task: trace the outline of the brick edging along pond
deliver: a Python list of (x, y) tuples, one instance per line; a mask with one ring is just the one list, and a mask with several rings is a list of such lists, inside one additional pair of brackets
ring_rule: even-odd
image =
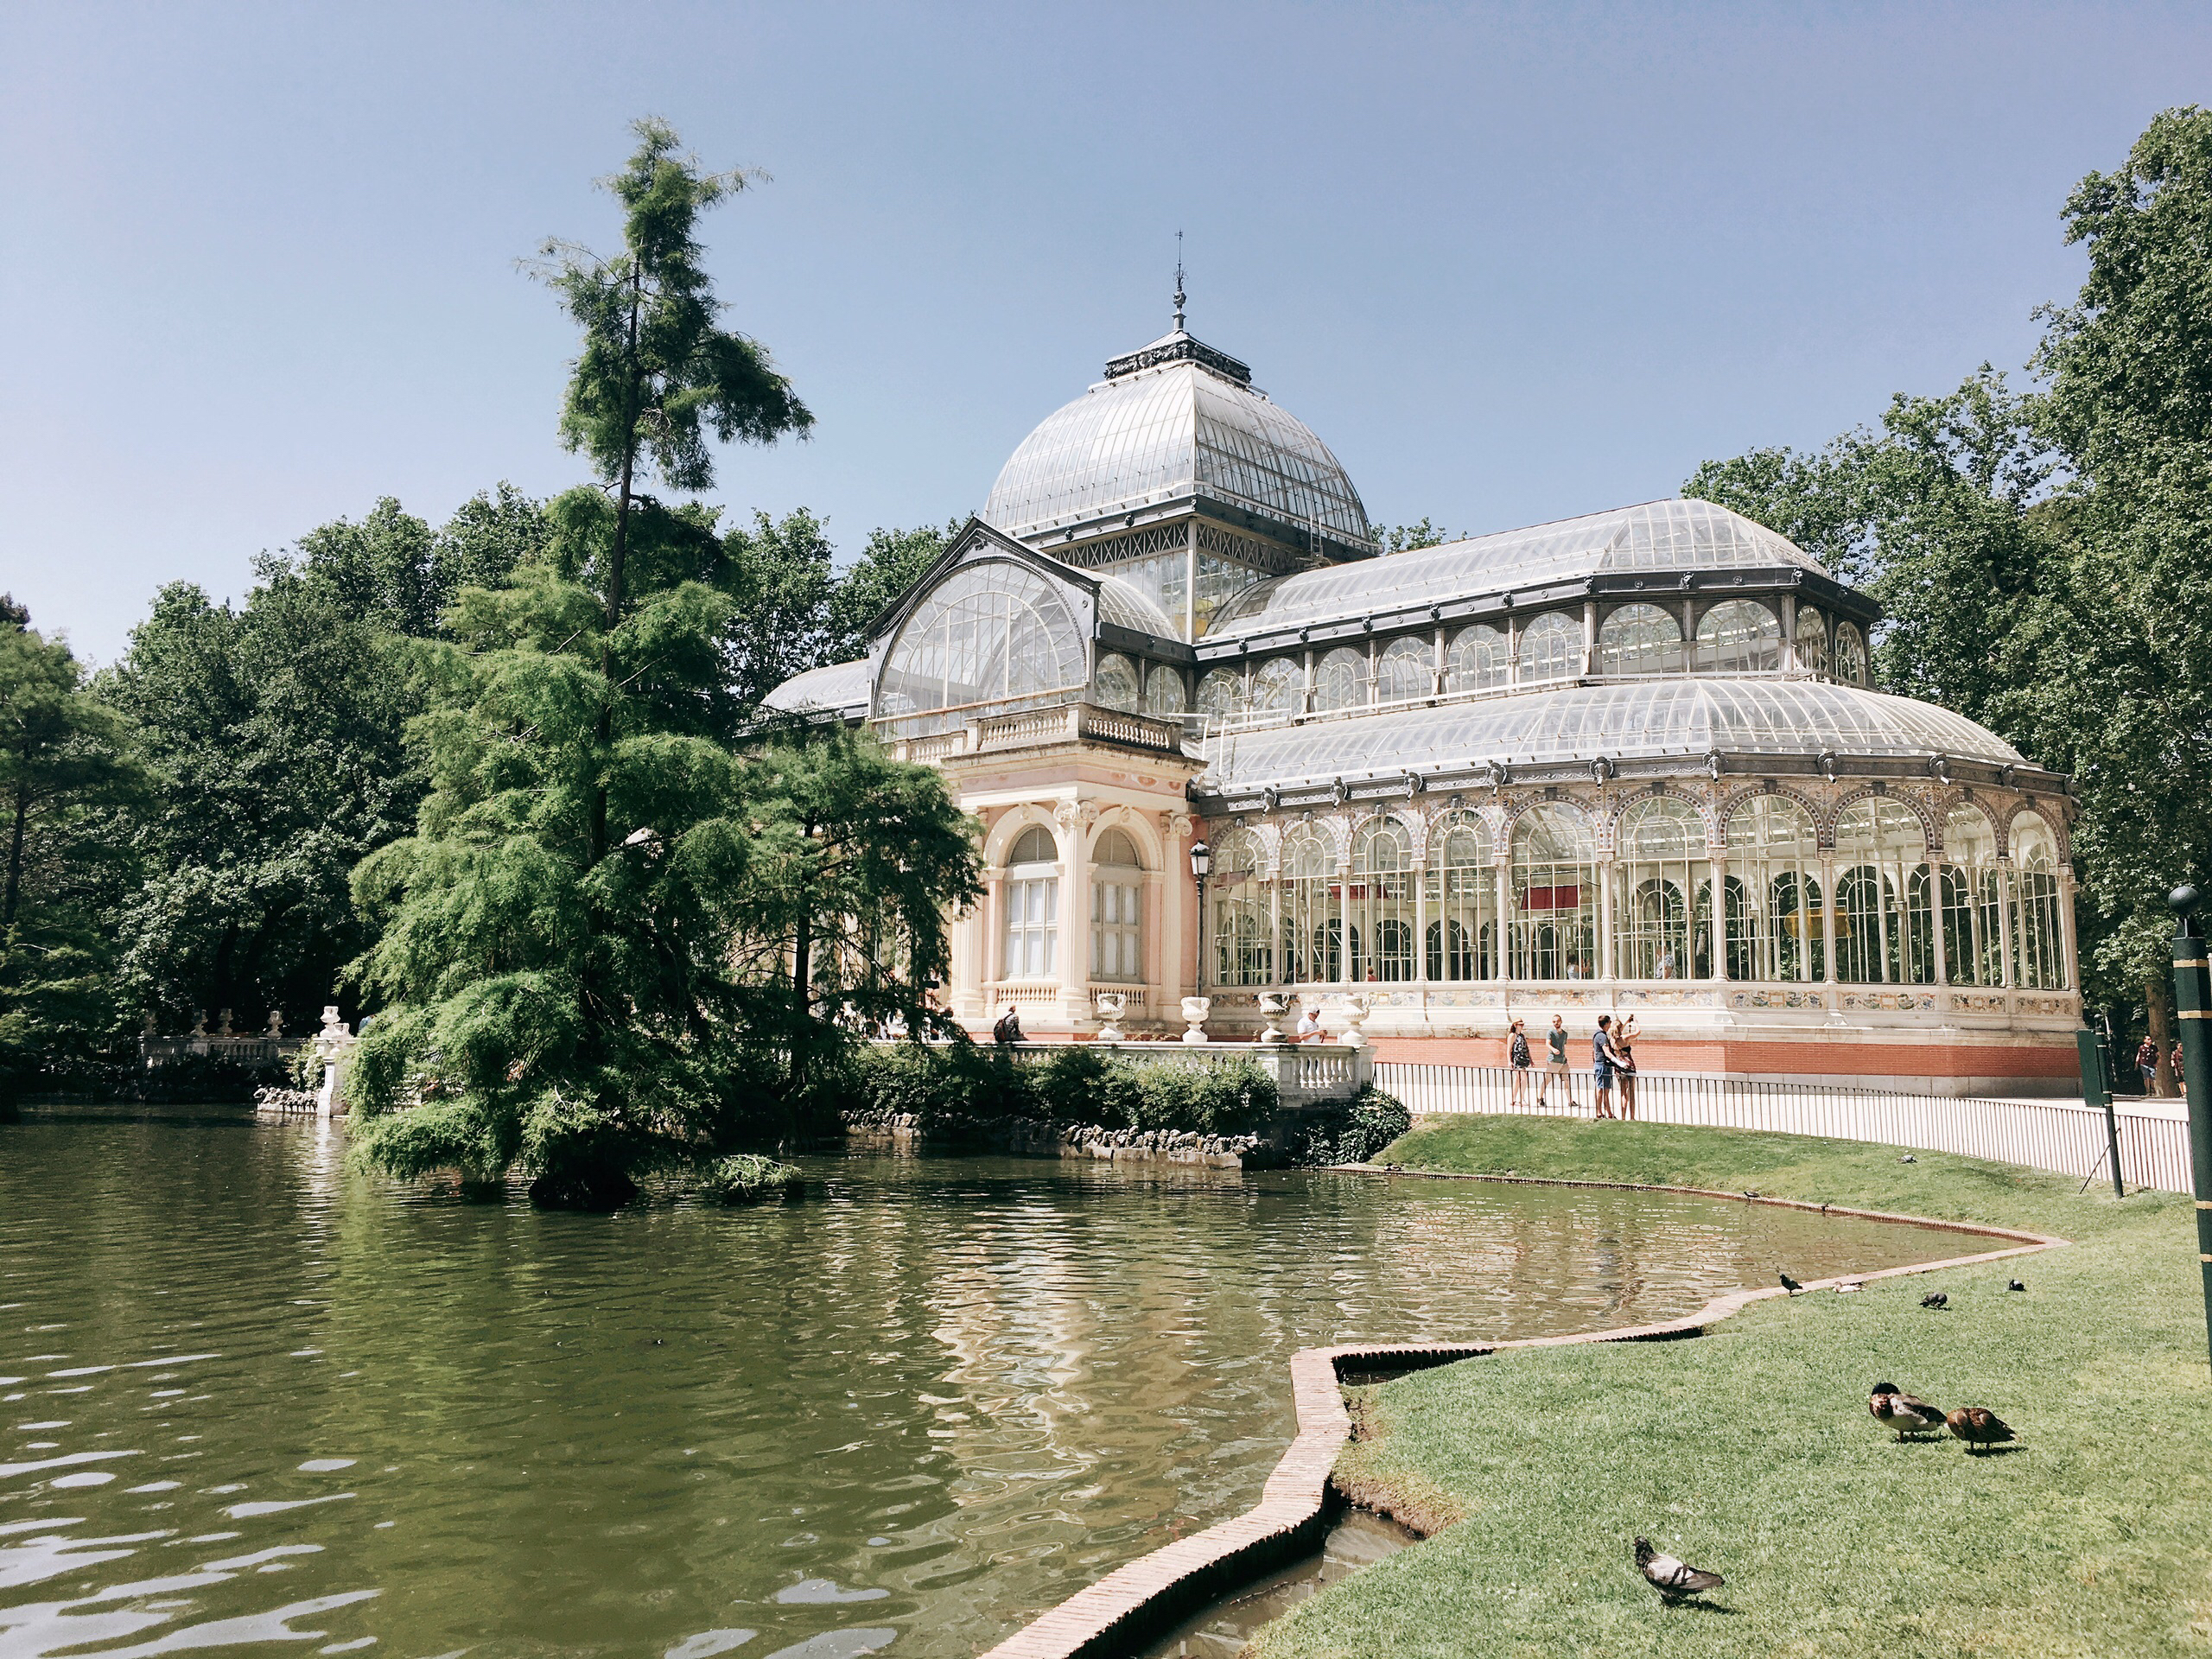
[[(1694, 1338), (1754, 1301), (1788, 1294), (1778, 1287), (1732, 1292), (1684, 1319), (1582, 1333), (1480, 1344), (1357, 1344), (1300, 1350), (1289, 1361), (1299, 1433), (1266, 1483), (1260, 1502), (1244, 1513), (1130, 1561), (1055, 1606), (989, 1650), (983, 1659), (1107, 1659), (1127, 1654), (1205, 1605), (1319, 1548), (1332, 1513), (1331, 1472), (1352, 1427), (1341, 1389), (1347, 1376), (1395, 1375), (1513, 1349)], [(1383, 1169), (1372, 1165), (1345, 1167), (1400, 1178), (1484, 1180), (1509, 1184), (1584, 1186), (1727, 1199), (2017, 1241), (2010, 1248), (1806, 1282), (1808, 1291), (1986, 1262), (2066, 1245), (2066, 1239), (1986, 1224), (1903, 1215), (1738, 1192), (1656, 1185)]]

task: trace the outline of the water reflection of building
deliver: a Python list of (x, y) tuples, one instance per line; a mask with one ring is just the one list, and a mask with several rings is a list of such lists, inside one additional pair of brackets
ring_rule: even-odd
[[(935, 764), (985, 827), (988, 900), (957, 926), (952, 1007), (974, 1027), (1013, 1002), (1032, 1032), (1094, 1032), (1102, 994), (1124, 998), (1135, 1024), (1169, 1025), (1177, 998), (1196, 987), (1214, 996), (1216, 1030), (1250, 1030), (1262, 990), (1279, 986), (1325, 1006), (1364, 992), (1383, 1058), (1495, 1060), (1510, 1014), (1636, 1013), (1658, 1065), (1740, 1074), (1884, 1077), (2025, 1090), (2071, 1077), (2078, 1004), (2064, 782), (1959, 715), (1872, 688), (1867, 641), (1879, 609), (1780, 535), (1710, 503), (1663, 500), (1389, 556), (1379, 555), (1357, 492), (1322, 440), (1253, 385), (1247, 365), (1183, 332), (1109, 363), (1104, 378), (1040, 423), (1004, 466), (982, 514), (881, 620), (867, 658), (798, 677), (772, 701), (867, 722), (907, 757)], [(1203, 974), (1188, 846), (1202, 833), (1214, 849)]]

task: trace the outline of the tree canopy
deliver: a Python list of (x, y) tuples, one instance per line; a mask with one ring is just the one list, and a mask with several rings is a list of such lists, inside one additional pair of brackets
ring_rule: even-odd
[(413, 832), (361, 861), (353, 896), (375, 936), (353, 971), (379, 1011), (362, 1038), (352, 1098), (365, 1121), (357, 1155), (396, 1174), (451, 1166), (486, 1180), (518, 1164), (539, 1204), (597, 1208), (626, 1201), (641, 1176), (783, 1136), (805, 1109), (810, 1058), (845, 1040), (848, 1020), (925, 1017), (921, 984), (943, 969), (943, 906), (971, 898), (976, 884), (974, 844), (934, 773), (892, 763), (868, 738), (805, 734), (755, 756), (734, 746), (760, 697), (790, 674), (823, 660), (832, 633), (830, 550), (818, 522), (803, 512), (719, 534), (711, 508), (663, 503), (637, 488), (644, 472), (683, 492), (712, 485), (708, 436), (766, 442), (812, 420), (756, 342), (721, 329), (692, 232), (697, 213), (741, 187), (742, 175), (704, 175), (661, 123), (643, 122), (629, 168), (607, 182), (626, 207), (624, 252), (606, 260), (550, 243), (548, 276), (584, 334), (561, 423), (611, 490), (573, 489), (550, 504), (550, 538), (498, 583), (464, 587), (442, 620), (446, 638), (412, 647), (429, 696), (410, 740), (430, 784)]
[(2212, 632), (2202, 599), (2204, 550), (2212, 540), (2212, 113), (2192, 106), (2161, 113), (2133, 146), (2125, 168), (2085, 177), (2062, 213), (2067, 239), (2087, 248), (2089, 275), (2074, 304), (2043, 311), (2047, 333), (2030, 366), (2038, 383), (2019, 394), (1986, 365), (1946, 397), (1895, 397), (1878, 430), (1853, 429), (1813, 454), (1765, 448), (1700, 467), (1683, 492), (1721, 502), (1788, 534), (1840, 577), (1866, 583), (1886, 608), (1874, 656), (1884, 687), (1967, 712), (2048, 766), (2070, 773), (2080, 810), (2073, 836), (2083, 959), (2090, 1000), (2118, 1007), (2140, 997), (2168, 1078), (2167, 891), (2184, 880), (2204, 886), (2212, 864)]
[(97, 833), (98, 815), (128, 798), (138, 779), (124, 723), (86, 689), (84, 670), (64, 642), (42, 638), (13, 600), (0, 597), (0, 1113), (8, 1113), (39, 1075), (63, 1072), (96, 1052), (116, 1022), (109, 972), (113, 944), (98, 925), (101, 880), (111, 874), (111, 856)]

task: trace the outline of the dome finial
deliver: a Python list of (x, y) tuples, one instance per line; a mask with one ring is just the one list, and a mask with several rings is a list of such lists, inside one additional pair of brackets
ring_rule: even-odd
[(1179, 333), (1184, 331), (1185, 317), (1185, 295), (1184, 289), (1184, 268), (1181, 251), (1184, 233), (1179, 228), (1176, 234), (1178, 251), (1175, 276), (1176, 284), (1173, 297), (1174, 307), (1173, 316), (1174, 331)]

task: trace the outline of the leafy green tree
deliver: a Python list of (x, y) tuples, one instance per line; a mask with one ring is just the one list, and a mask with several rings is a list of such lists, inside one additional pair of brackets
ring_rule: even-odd
[(404, 723), (421, 706), (394, 634), (341, 608), (334, 595), (294, 571), (274, 568), (242, 609), (216, 606), (188, 583), (163, 589), (123, 659), (99, 680), (101, 696), (135, 725), (152, 778), (145, 797), (112, 827), (143, 876), (113, 898), (122, 995), (169, 1029), (227, 1007), (256, 1025), (264, 1009), (282, 1010), (297, 1030), (328, 999), (335, 973), (364, 944), (349, 899), (346, 873), (365, 853), (405, 832), (423, 783), (402, 742)]
[[(417, 647), (434, 700), (413, 734), (433, 785), (414, 835), (377, 852), (354, 873), (355, 899), (376, 937), (356, 973), (378, 1011), (363, 1035), (353, 1087), (362, 1158), (403, 1176), (448, 1166), (486, 1180), (518, 1164), (541, 1205), (601, 1208), (626, 1199), (639, 1177), (785, 1135), (805, 1101), (809, 1058), (838, 1050), (854, 1021), (927, 1019), (923, 988), (945, 962), (941, 906), (966, 901), (976, 885), (973, 843), (934, 772), (891, 763), (871, 740), (842, 734), (748, 761), (724, 742), (736, 572), (702, 521), (642, 503), (632, 519), (624, 621), (609, 630), (603, 604), (616, 514), (603, 495), (583, 488), (555, 501), (553, 543), (499, 590), (466, 589), (447, 620), (453, 639)], [(609, 851), (593, 858), (589, 825), (600, 797), (609, 812)]]
[(2066, 534), (2053, 588), (2056, 614), (2042, 636), (2047, 671), (2032, 685), (2028, 702), (2038, 742), (2069, 758), (2082, 810), (2075, 845), (2099, 924), (2097, 961), (2109, 973), (2142, 986), (2162, 1056), (2171, 1049), (2168, 889), (2187, 880), (2204, 888), (2212, 868), (2212, 620), (2205, 603), (2205, 551), (2212, 543), (2212, 111), (2193, 106), (2161, 112), (2134, 143), (2123, 168), (2084, 178), (2063, 213), (2068, 242), (2087, 248), (2089, 274), (2074, 306), (2046, 311), (2047, 334), (2033, 365), (2050, 380), (2042, 416), (2075, 475), (2063, 502)]
[(251, 1023), (276, 1008), (297, 1028), (330, 998), (335, 973), (367, 943), (352, 908), (347, 874), (364, 855), (407, 831), (426, 783), (403, 743), (405, 721), (424, 707), (402, 642), (409, 632), (432, 632), (463, 576), (499, 580), (550, 533), (541, 505), (506, 486), (472, 499), (436, 531), (386, 499), (358, 524), (340, 519), (307, 532), (291, 552), (257, 560), (257, 583), (241, 607), (218, 606), (189, 584), (162, 589), (123, 659), (99, 678), (99, 695), (133, 723), (151, 776), (129, 814), (111, 815), (106, 832), (133, 875), (106, 895), (105, 907), (119, 946), (118, 995), (174, 1030), (199, 1013), (232, 1008)]
[[(601, 680), (611, 689), (596, 728), (601, 747), (613, 741), (613, 651), (626, 617), (629, 540), (635, 490), (641, 468), (675, 490), (709, 488), (715, 474), (706, 438), (760, 442), (809, 430), (814, 419), (758, 341), (715, 326), (719, 312), (694, 234), (697, 215), (748, 186), (746, 171), (704, 174), (666, 123), (647, 118), (632, 124), (639, 143), (625, 170), (603, 181), (625, 208), (623, 252), (606, 258), (557, 238), (543, 245), (537, 270), (584, 334), (568, 388), (560, 430), (569, 449), (585, 454), (616, 497), (613, 538), (596, 582), (606, 619)], [(594, 784), (588, 829), (593, 862), (607, 852), (607, 795)]]
[[(722, 538), (705, 507), (665, 507), (638, 488), (645, 473), (685, 492), (712, 484), (708, 436), (766, 442), (812, 420), (757, 343), (721, 329), (693, 232), (697, 214), (742, 186), (743, 175), (702, 175), (663, 124), (646, 121), (627, 169), (607, 182), (626, 209), (624, 252), (610, 259), (550, 243), (541, 269), (584, 333), (562, 420), (565, 441), (587, 454), (612, 493), (575, 489), (551, 504), (551, 541), (500, 588), (465, 588), (445, 620), (452, 640), (420, 646), (433, 703), (412, 730), (432, 783), (414, 835), (366, 859), (354, 874), (355, 899), (378, 935), (355, 971), (380, 1008), (360, 1043), (353, 1097), (365, 1121), (358, 1155), (396, 1174), (451, 1166), (485, 1179), (519, 1165), (540, 1205), (599, 1208), (626, 1201), (646, 1172), (715, 1157), (780, 1126), (760, 1079), (796, 1033), (791, 994), (741, 948), (760, 933), (763, 892), (754, 865), (806, 866), (798, 765), (769, 780), (728, 747), (734, 717), (778, 665), (733, 639), (749, 604), (811, 623), (823, 603), (810, 571), (828, 565), (817, 524), (803, 516)], [(888, 800), (925, 780), (903, 770), (873, 780)], [(937, 960), (925, 931), (915, 959)]]
[[(364, 1121), (359, 1155), (403, 1176), (448, 1166), (487, 1180), (520, 1162), (541, 1204), (600, 1207), (624, 1201), (639, 1173), (724, 1147), (742, 1117), (744, 1079), (759, 1072), (726, 947), (752, 838), (744, 765), (702, 727), (723, 667), (719, 638), (734, 609), (729, 596), (685, 571), (650, 534), (635, 538), (621, 622), (610, 627), (605, 604), (617, 514), (595, 490), (577, 490), (553, 503), (557, 533), (545, 559), (520, 568), (505, 588), (465, 589), (448, 621), (454, 640), (422, 646), (435, 701), (413, 730), (433, 783), (415, 834), (379, 851), (354, 872), (354, 896), (377, 936), (356, 972), (379, 1008), (359, 1047), (352, 1097)], [(598, 815), (618, 832), (607, 851), (594, 849)]]
[(2045, 388), (2018, 398), (1986, 367), (1948, 398), (1896, 397), (1879, 433), (1848, 432), (1814, 455), (1767, 449), (1701, 467), (1684, 492), (1724, 502), (1791, 537), (1846, 579), (1867, 582), (1889, 613), (1877, 641), (1877, 667), (1886, 686), (1967, 712), (2046, 765), (2071, 774), (2080, 811), (2073, 835), (2086, 992), (2123, 1012), (2139, 997), (2160, 1057), (2158, 1087), (2171, 1091), (2167, 890), (2185, 880), (2206, 886), (2212, 854), (2212, 634), (2202, 601), (2202, 550), (2212, 543), (2212, 114), (2191, 106), (2155, 118), (2119, 171), (2084, 178), (2063, 212), (2068, 241), (2087, 247), (2090, 272), (2075, 305), (2044, 310), (2047, 334), (2031, 365)]
[(871, 626), (941, 557), (963, 525), (956, 518), (941, 530), (925, 526), (914, 530), (878, 528), (871, 532), (861, 553), (837, 581), (830, 598), (823, 662), (848, 661), (864, 654), (869, 643)]
[(2058, 531), (2049, 504), (2054, 461), (2035, 429), (2033, 407), (1986, 365), (1946, 397), (1895, 396), (1878, 431), (1856, 428), (1812, 454), (1770, 448), (1703, 465), (1682, 486), (1682, 494), (1723, 504), (1789, 537), (1842, 580), (1866, 588), (1885, 607), (1874, 642), (1876, 677), (1887, 690), (1955, 708), (2017, 741), (2025, 730), (2016, 693), (2036, 666), (2030, 646)]
[(728, 638), (734, 698), (749, 710), (791, 676), (830, 661), (829, 613), (836, 583), (832, 570), (833, 550), (819, 520), (802, 507), (778, 520), (757, 512), (751, 528), (734, 527), (724, 537), (724, 547), (734, 568), (733, 595), (738, 601)]
[(33, 632), (22, 607), (0, 595), (0, 1115), (11, 1114), (19, 1097), (41, 1081), (64, 1084), (71, 1071), (97, 1058), (116, 1025), (109, 970), (113, 953), (98, 925), (100, 893), (112, 878), (111, 849), (95, 832), (99, 813), (126, 798), (137, 780), (124, 721), (86, 690), (85, 671), (65, 644)]
[(1381, 551), (1387, 555), (1442, 545), (1465, 537), (1434, 526), (1426, 516), (1418, 524), (1373, 527), (1373, 533)]
[(838, 731), (770, 748), (759, 764), (761, 823), (747, 879), (735, 957), (752, 982), (781, 988), (788, 999), (775, 1026), (786, 1060), (787, 1095), (797, 1104), (855, 1037), (892, 1028), (919, 1035), (948, 1026), (929, 1004), (928, 988), (943, 982), (950, 967), (944, 912), (971, 905), (982, 893), (975, 822), (954, 806), (935, 772), (894, 762), (872, 737)]

